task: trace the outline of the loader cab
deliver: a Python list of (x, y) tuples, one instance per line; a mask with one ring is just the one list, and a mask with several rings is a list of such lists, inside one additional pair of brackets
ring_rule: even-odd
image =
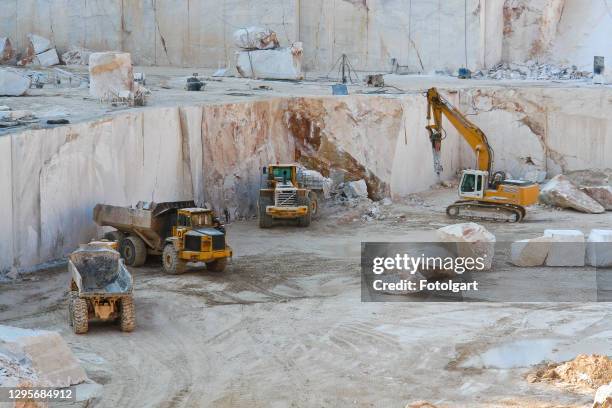
[[(276, 164), (278, 165), (271, 165), (267, 167), (268, 180), (274, 182), (274, 184), (285, 184), (290, 183), (294, 186), (297, 186), (297, 166), (293, 165), (285, 164), (287, 165)], [(264, 174), (266, 173), (266, 169), (264, 167)]]
[(488, 181), (488, 172), (484, 171), (474, 170), (466, 170), (463, 171), (461, 180), (459, 186), (459, 196), (469, 198), (483, 198), (484, 194)]

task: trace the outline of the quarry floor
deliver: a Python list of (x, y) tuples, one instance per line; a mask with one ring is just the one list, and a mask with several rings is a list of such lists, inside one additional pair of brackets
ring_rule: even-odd
[[(444, 214), (444, 206), (455, 198), (455, 190), (441, 187), (383, 207), (384, 220), (362, 222), (360, 209), (328, 210), (306, 230), (287, 226), (261, 231), (255, 220), (230, 223), (227, 236), (236, 256), (223, 274), (196, 270), (180, 276), (166, 276), (159, 266), (159, 259), (151, 258), (145, 267), (131, 269), (134, 277), (137, 327), (133, 333), (122, 333), (114, 326), (94, 324), (87, 335), (73, 335), (67, 322), (66, 296), (69, 277), (64, 267), (27, 275), (17, 282), (0, 284), (0, 323), (21, 327), (57, 330), (65, 337), (91, 379), (103, 385), (103, 395), (89, 407), (186, 407), (203, 406), (226, 407), (401, 407), (423, 399), (439, 407), (589, 407), (593, 395), (577, 393), (559, 386), (526, 382), (525, 375), (550, 352), (565, 355), (584, 353), (612, 354), (611, 304), (598, 303), (363, 303), (360, 297), (360, 242), (413, 239), (450, 223)], [(545, 228), (592, 228), (610, 226), (612, 214), (592, 215), (535, 207), (525, 222), (518, 225), (483, 223), (499, 240), (540, 235)], [(469, 362), (487, 352), (503, 359), (507, 369), (483, 368)]]

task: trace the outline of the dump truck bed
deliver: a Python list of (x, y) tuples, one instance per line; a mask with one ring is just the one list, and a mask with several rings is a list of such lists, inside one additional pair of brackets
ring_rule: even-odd
[(95, 205), (93, 219), (99, 226), (110, 226), (122, 232), (139, 236), (150, 248), (160, 250), (166, 237), (170, 235), (171, 228), (175, 221), (170, 215), (176, 214), (177, 209), (195, 207), (194, 201), (178, 201), (176, 202), (154, 203), (148, 204), (140, 203), (135, 207), (128, 207), (100, 204)]
[(71, 254), (68, 261), (68, 267), (80, 296), (120, 296), (132, 294), (133, 284), (132, 276), (125, 266), (118, 252), (107, 248), (98, 247), (96, 248), (83, 248), (76, 251)]

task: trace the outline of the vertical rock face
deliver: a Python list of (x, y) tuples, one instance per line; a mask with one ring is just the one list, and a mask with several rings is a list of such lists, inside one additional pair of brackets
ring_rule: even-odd
[(130, 53), (103, 52), (90, 54), (89, 62), (90, 94), (95, 97), (102, 98), (107, 98), (113, 95), (123, 95), (133, 91), (133, 71)]

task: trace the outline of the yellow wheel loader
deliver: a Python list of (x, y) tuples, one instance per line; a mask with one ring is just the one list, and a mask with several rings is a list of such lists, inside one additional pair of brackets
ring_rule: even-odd
[(182, 201), (180, 202), (152, 203), (139, 202), (134, 208), (99, 204), (94, 209), (94, 221), (101, 226), (111, 226), (117, 230), (106, 234), (106, 238), (119, 242), (119, 251), (128, 266), (142, 266), (145, 262), (147, 255), (162, 255), (162, 267), (167, 274), (178, 274), (186, 272), (188, 262), (204, 262), (210, 271), (224, 271), (227, 261), (232, 255), (232, 249), (227, 245), (225, 228), (210, 209), (196, 207), (194, 201)]
[(135, 312), (133, 300), (133, 280), (118, 252), (114, 250), (110, 242), (93, 242), (82, 246), (70, 255), (68, 261), (68, 268), (71, 275), (68, 304), (69, 312), (69, 322), (76, 334), (83, 334), (88, 332), (90, 320), (118, 322), (122, 331), (131, 332), (135, 325)]
[(460, 199), (446, 208), (447, 215), (452, 218), (460, 218), (474, 220), (480, 220), (518, 222), (522, 221), (526, 215), (525, 207), (538, 202), (539, 190), (538, 184), (529, 181), (506, 179), (506, 172), (500, 171), (491, 174), (493, 162), (493, 150), (484, 132), (471, 122), (448, 101), (439, 94), (436, 88), (432, 88), (427, 91), (428, 108), (427, 113), (428, 123), (433, 119), (433, 123), (429, 123), (426, 128), (432, 145), (435, 171), (439, 175), (442, 171), (440, 160), (441, 144), (445, 134), (441, 124), (443, 114), (473, 150), (476, 156), (477, 169), (464, 170), (459, 185), (458, 192)]
[(258, 208), (259, 212), (259, 227), (264, 228), (271, 228), (276, 221), (296, 220), (298, 226), (308, 227), (313, 219), (318, 213), (319, 205), (317, 194), (298, 180), (298, 169), (296, 164), (277, 164), (267, 166), (262, 169), (263, 180), (262, 187), (259, 192)]

